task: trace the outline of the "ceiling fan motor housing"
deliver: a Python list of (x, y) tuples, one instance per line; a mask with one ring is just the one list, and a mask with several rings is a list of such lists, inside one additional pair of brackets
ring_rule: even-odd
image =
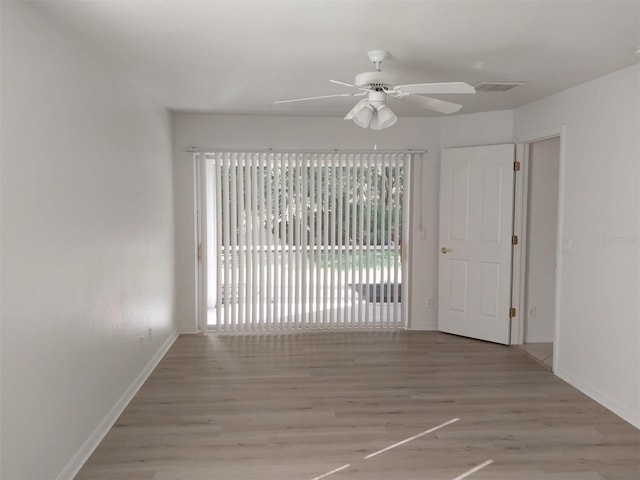
[(372, 90), (373, 91), (369, 91), (368, 97), (368, 101), (370, 105), (377, 109), (383, 105), (385, 104), (385, 96), (384, 92), (380, 91)]
[(380, 71), (374, 71), (370, 72), (364, 72), (356, 75), (354, 83), (356, 87), (374, 90), (375, 91), (381, 91), (387, 89), (391, 89), (397, 82), (397, 76), (391, 73)]

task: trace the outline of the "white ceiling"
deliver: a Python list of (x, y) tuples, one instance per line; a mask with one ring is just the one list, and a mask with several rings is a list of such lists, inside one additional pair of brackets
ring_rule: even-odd
[[(373, 70), (365, 52), (382, 48), (391, 54), (381, 68), (399, 75), (400, 84), (462, 80), (473, 85), (483, 81), (523, 81), (528, 83), (507, 93), (438, 96), (464, 105), (460, 113), (507, 109), (519, 106), (640, 61), (640, 1), (534, 0), (415, 1), (387, 0), (72, 0), (42, 0), (36, 6), (75, 35), (157, 101), (171, 110), (240, 114), (344, 116), (357, 99), (344, 98), (275, 105), (274, 100), (349, 92), (349, 88), (329, 83), (331, 78), (351, 83), (358, 72)], [(421, 116), (426, 112), (412, 105), (392, 107), (401, 116)]]

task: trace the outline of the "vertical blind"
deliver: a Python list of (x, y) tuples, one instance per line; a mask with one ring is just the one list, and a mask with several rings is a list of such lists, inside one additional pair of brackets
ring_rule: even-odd
[(214, 310), (209, 315), (209, 328), (220, 331), (274, 331), (307, 329), (374, 328), (397, 328), (403, 326), (401, 303), (402, 274), (401, 251), (403, 214), (410, 153), (328, 153), (216, 152), (206, 154), (216, 204), (214, 241), (216, 266)]

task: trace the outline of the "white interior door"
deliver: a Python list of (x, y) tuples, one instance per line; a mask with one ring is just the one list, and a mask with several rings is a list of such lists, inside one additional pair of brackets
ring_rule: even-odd
[(514, 164), (515, 146), (511, 144), (445, 149), (442, 155), (439, 230), (440, 234), (438, 316), (438, 326), (441, 331), (504, 344), (510, 344), (511, 271), (514, 182)]

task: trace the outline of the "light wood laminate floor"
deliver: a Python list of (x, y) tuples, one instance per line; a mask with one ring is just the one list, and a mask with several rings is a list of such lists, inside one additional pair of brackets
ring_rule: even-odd
[[(319, 333), (261, 336), (180, 336), (78, 475), (76, 479), (233, 480), (469, 480), (640, 480), (640, 432), (573, 388), (516, 349), (433, 332), (358, 332), (354, 333)], [(365, 457), (412, 437), (416, 438), (369, 458)], [(432, 432), (416, 436), (446, 422), (452, 422)]]
[(523, 352), (549, 370), (553, 370), (553, 343), (526, 343), (518, 346)]

